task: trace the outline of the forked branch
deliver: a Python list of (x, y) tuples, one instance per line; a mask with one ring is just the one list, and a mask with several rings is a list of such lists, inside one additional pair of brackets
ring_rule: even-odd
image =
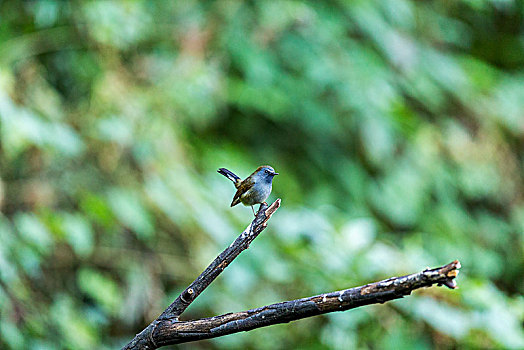
[(154, 334), (160, 325), (166, 322), (178, 322), (178, 318), (187, 308), (218, 276), (242, 251), (248, 248), (251, 243), (267, 226), (268, 221), (273, 214), (280, 206), (281, 200), (279, 198), (269, 206), (265, 203), (261, 204), (255, 218), (251, 223), (233, 243), (229, 246), (195, 279), (175, 300), (162, 314), (125, 346), (121, 349), (157, 349), (161, 344), (155, 340)]
[(280, 198), (269, 207), (263, 203), (255, 219), (243, 233), (211, 263), (209, 267), (154, 321), (122, 349), (155, 349), (162, 346), (218, 337), (225, 335), (276, 324), (283, 323), (330, 312), (347, 310), (369, 304), (382, 303), (409, 295), (413, 290), (434, 285), (444, 285), (452, 289), (457, 288), (455, 279), (461, 264), (456, 260), (444, 266), (401, 277), (393, 277), (382, 281), (344, 290), (269, 305), (255, 309), (196, 320), (182, 321), (178, 319), (181, 314), (189, 305), (220, 273), (229, 263), (245, 249), (267, 225), (267, 221), (280, 205)]

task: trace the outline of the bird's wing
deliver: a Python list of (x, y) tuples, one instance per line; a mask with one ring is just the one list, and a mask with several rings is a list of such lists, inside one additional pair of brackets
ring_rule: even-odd
[(232, 207), (240, 203), (241, 196), (245, 193), (255, 184), (255, 180), (250, 176), (241, 182), (234, 196), (232, 201), (231, 206)]

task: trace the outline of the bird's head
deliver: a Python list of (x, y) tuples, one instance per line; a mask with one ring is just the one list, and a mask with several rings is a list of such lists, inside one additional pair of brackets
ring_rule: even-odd
[(266, 166), (261, 166), (256, 170), (254, 174), (257, 178), (271, 182), (274, 176), (279, 174), (275, 172), (275, 171), (271, 166), (265, 165)]

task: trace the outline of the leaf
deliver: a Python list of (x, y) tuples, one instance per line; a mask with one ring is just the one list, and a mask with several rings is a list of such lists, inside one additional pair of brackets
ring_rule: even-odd
[(86, 257), (92, 252), (94, 243), (93, 238), (93, 232), (89, 223), (85, 218), (80, 215), (68, 214), (63, 215), (62, 230), (64, 233), (67, 240), (74, 250), (79, 256)]
[(77, 282), (81, 290), (96, 301), (102, 309), (103, 309), (109, 314), (115, 314), (117, 313), (122, 302), (122, 294), (118, 285), (113, 280), (97, 271), (89, 268), (83, 268), (78, 272)]
[(142, 204), (138, 195), (136, 192), (130, 190), (120, 189), (111, 189), (108, 194), (108, 201), (115, 215), (120, 221), (124, 225), (132, 229), (140, 239), (147, 239), (152, 237), (153, 233), (153, 226), (149, 214)]
[(36, 215), (32, 214), (25, 213), (21, 213), (16, 215), (14, 219), (15, 225), (18, 231), (26, 242), (31, 246), (35, 247), (39, 252), (44, 253), (49, 253), (52, 245), (52, 239), (49, 232), (44, 224), (40, 221)]

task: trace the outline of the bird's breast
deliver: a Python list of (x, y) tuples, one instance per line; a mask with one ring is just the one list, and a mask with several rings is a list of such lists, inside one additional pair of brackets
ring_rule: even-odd
[(270, 194), (272, 189), (272, 185), (265, 183), (255, 183), (252, 187), (241, 196), (241, 201), (244, 205), (248, 206), (264, 202)]

